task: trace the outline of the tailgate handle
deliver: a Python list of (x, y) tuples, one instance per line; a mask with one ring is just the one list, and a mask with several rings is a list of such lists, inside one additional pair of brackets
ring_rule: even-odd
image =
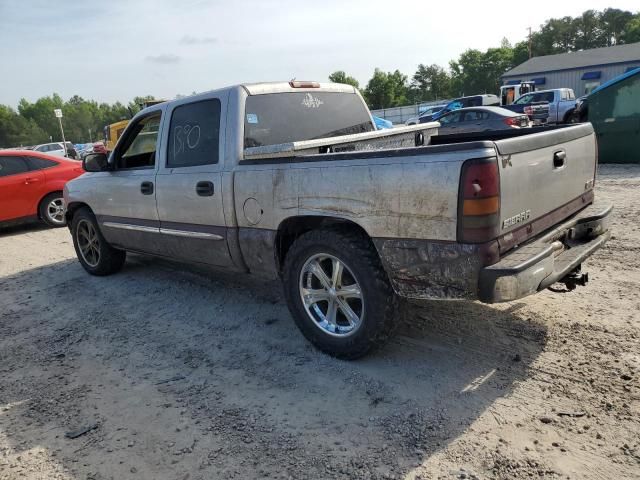
[(564, 167), (566, 158), (566, 152), (561, 150), (562, 151), (555, 152), (553, 158), (554, 169), (555, 168), (560, 168)]

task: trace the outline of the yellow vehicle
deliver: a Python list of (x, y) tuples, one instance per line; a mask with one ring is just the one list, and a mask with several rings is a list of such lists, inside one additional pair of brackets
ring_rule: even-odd
[(121, 120), (121, 121), (113, 123), (104, 127), (105, 145), (107, 151), (109, 152), (113, 151), (117, 141), (122, 134), (128, 124), (130, 120)]

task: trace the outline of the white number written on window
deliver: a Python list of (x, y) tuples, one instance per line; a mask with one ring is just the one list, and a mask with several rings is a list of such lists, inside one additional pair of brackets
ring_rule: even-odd
[(191, 125), (187, 124), (174, 127), (174, 135), (173, 150), (174, 156), (184, 153), (187, 149), (192, 150), (198, 147), (201, 131), (199, 125)]

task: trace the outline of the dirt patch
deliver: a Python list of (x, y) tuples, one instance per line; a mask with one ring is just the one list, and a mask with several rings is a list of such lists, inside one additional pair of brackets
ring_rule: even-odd
[(602, 166), (598, 182), (598, 196), (614, 203), (613, 239), (584, 266), (592, 278), (588, 286), (566, 294), (547, 292), (516, 302), (489, 307), (478, 303), (428, 302), (406, 305), (398, 312), (402, 332), (382, 351), (356, 362), (341, 362), (317, 352), (298, 333), (282, 300), (279, 285), (212, 272), (179, 269), (170, 263), (133, 255), (121, 273), (104, 279), (87, 276), (75, 259), (68, 231), (21, 226), (0, 233), (0, 478), (58, 479), (365, 478), (501, 478), (640, 478), (639, 324), (640, 298), (639, 166)]

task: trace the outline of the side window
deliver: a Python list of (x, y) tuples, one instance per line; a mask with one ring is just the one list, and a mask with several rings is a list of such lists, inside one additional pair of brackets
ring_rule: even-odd
[(545, 92), (541, 97), (540, 101), (545, 101), (551, 103), (555, 102), (554, 101), (554, 92)]
[(52, 160), (44, 159), (36, 157), (24, 157), (31, 171), (32, 170), (39, 170), (49, 168), (58, 165), (58, 163)]
[(129, 131), (125, 140), (118, 148), (116, 154), (116, 163), (117, 169), (130, 169), (153, 168), (155, 164), (156, 150), (158, 133), (161, 117), (161, 112), (150, 115), (139, 120)]
[(457, 111), (445, 115), (438, 120), (442, 125), (446, 125), (458, 122), (460, 121), (461, 113)]
[(28, 172), (29, 168), (27, 164), (22, 157), (12, 156), (0, 156), (0, 177), (4, 177)]
[(183, 105), (174, 109), (170, 124), (167, 161), (167, 167), (175, 168), (215, 164), (219, 162), (219, 140), (221, 103), (216, 98)]
[(461, 121), (465, 122), (470, 121), (478, 121), (487, 119), (490, 115), (486, 112), (480, 111), (466, 111), (468, 112), (464, 112), (464, 116)]

